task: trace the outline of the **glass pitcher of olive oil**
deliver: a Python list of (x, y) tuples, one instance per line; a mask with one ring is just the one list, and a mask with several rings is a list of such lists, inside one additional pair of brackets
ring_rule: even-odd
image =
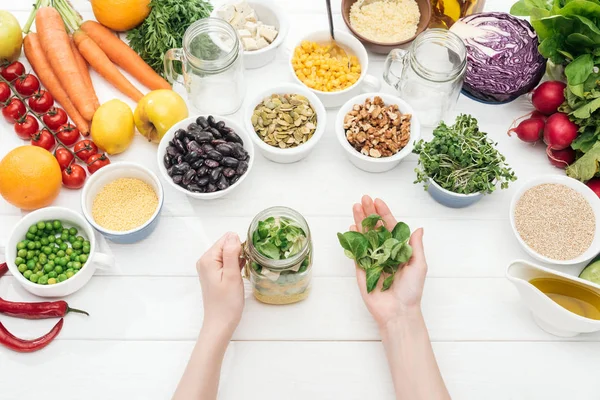
[(429, 27), (432, 28), (450, 28), (454, 22), (463, 17), (469, 15), (483, 11), (485, 0), (431, 0), (432, 15)]

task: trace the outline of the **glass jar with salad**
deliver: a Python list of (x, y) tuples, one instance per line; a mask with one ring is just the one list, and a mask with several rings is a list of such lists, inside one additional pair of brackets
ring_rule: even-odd
[(245, 275), (251, 282), (253, 293), (257, 300), (269, 304), (290, 304), (303, 300), (309, 295), (312, 271), (313, 248), (309, 226), (304, 218), (295, 210), (285, 207), (271, 207), (259, 213), (253, 220), (249, 227), (247, 240), (244, 245)]

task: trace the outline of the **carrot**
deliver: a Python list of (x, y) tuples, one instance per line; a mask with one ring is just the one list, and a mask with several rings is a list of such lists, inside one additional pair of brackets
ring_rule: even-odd
[(127, 79), (110, 60), (102, 50), (85, 32), (78, 30), (73, 34), (73, 38), (81, 54), (91, 66), (95, 70), (103, 77), (124, 94), (137, 102), (143, 97), (143, 94), (134, 86)]
[(171, 89), (171, 85), (151, 68), (139, 55), (104, 26), (94, 21), (86, 21), (80, 27), (106, 54), (111, 61), (129, 73), (141, 83), (152, 90), (163, 89)]
[(36, 18), (36, 22), (37, 32), (43, 49), (54, 73), (60, 81), (61, 85), (83, 118), (87, 120), (91, 120), (96, 109), (95, 104), (99, 103), (92, 90), (86, 87), (84, 79), (81, 75), (70, 46), (69, 40), (64, 23), (59, 13), (55, 8), (49, 7), (42, 7), (37, 11)]
[[(89, 71), (88, 64), (80, 53), (78, 49), (72, 38), (71, 37), (70, 42), (71, 48), (73, 52), (77, 65), (87, 87), (95, 93), (94, 87), (91, 78)], [(97, 109), (100, 105), (98, 102), (95, 106)]]
[(64, 90), (46, 58), (37, 34), (35, 33), (30, 33), (25, 37), (23, 46), (25, 55), (42, 84), (52, 95), (57, 102), (61, 105), (82, 134), (89, 135), (90, 129), (89, 124), (81, 115), (71, 101), (67, 94)]

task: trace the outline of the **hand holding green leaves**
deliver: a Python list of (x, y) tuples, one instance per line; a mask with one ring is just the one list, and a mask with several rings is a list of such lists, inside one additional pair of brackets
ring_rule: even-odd
[(339, 242), (344, 249), (345, 254), (356, 262), (358, 266), (366, 272), (366, 284), (368, 293), (373, 291), (382, 275), (386, 276), (383, 283), (382, 291), (389, 289), (393, 283), (394, 277), (400, 265), (407, 262), (412, 254), (412, 249), (408, 242), (410, 235), (410, 228), (403, 222), (398, 222), (391, 232), (386, 228), (385, 224), (377, 225), (382, 220), (381, 216), (375, 214), (367, 217), (362, 221), (362, 227), (363, 233), (351, 231), (344, 233), (338, 233)]

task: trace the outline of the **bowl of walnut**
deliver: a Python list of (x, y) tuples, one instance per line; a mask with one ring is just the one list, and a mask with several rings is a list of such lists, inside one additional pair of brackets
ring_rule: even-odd
[(395, 96), (382, 93), (366, 93), (353, 98), (343, 105), (339, 111), (336, 120), (336, 134), (349, 159), (356, 167), (365, 171), (374, 173), (383, 172), (393, 169), (408, 155), (412, 152), (414, 142), (420, 138), (420, 125), (411, 107), (401, 99)]

